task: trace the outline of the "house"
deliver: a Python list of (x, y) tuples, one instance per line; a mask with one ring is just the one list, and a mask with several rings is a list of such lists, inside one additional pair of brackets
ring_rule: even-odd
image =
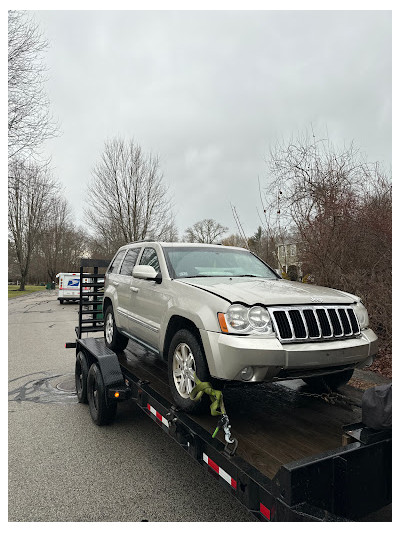
[(300, 260), (300, 254), (301, 244), (297, 242), (289, 241), (277, 244), (277, 249), (278, 271), (281, 275), (283, 271), (288, 274), (292, 280), (300, 279), (303, 274), (302, 271), (302, 263)]

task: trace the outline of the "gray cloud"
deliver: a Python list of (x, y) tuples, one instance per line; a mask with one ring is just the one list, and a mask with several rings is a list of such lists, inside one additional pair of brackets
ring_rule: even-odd
[(270, 144), (308, 127), (311, 123), (318, 134), (325, 135), (327, 130), (333, 141), (340, 143), (354, 139), (371, 160), (378, 160), (391, 167), (391, 14), (387, 11), (224, 11), (176, 12), (43, 11), (34, 13), (52, 44), (46, 58), (50, 77), (47, 88), (53, 111), (61, 123), (63, 135), (47, 144), (46, 150), (53, 157), (53, 166), (80, 221), (86, 186), (105, 139), (116, 135), (133, 137), (148, 151), (159, 154), (163, 171), (174, 195), (179, 232), (200, 219), (211, 216), (236, 231), (229, 202), (235, 203), (247, 233), (253, 233), (259, 223), (255, 208), (258, 201), (257, 175), (264, 180), (267, 170), (265, 162)]

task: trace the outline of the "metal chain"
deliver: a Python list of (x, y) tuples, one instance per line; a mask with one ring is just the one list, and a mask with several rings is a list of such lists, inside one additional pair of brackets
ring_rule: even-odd
[(317, 399), (321, 399), (326, 402), (332, 405), (340, 405), (343, 407), (350, 407), (355, 406), (360, 407), (360, 403), (340, 393), (333, 391), (324, 380), (324, 385), (326, 389), (326, 392), (316, 393), (312, 393), (300, 391), (295, 391), (300, 395), (308, 397), (312, 397)]

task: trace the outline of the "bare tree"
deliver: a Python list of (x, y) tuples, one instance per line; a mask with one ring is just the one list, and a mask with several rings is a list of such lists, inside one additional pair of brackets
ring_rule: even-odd
[(228, 228), (220, 224), (213, 219), (203, 219), (203, 220), (196, 222), (193, 226), (186, 229), (185, 232), (185, 238), (187, 242), (207, 243), (210, 244), (215, 242), (224, 234), (228, 231)]
[(54, 136), (57, 129), (53, 122), (49, 112), (49, 102), (44, 90), (45, 73), (46, 69), (42, 61), (42, 56), (48, 46), (48, 42), (43, 36), (37, 23), (23, 11), (9, 11), (8, 18), (8, 147), (9, 159), (16, 156), (25, 157), (32, 155), (43, 141)]
[(94, 230), (97, 240), (108, 251), (114, 250), (125, 243), (146, 239), (163, 239), (176, 235), (174, 219), (171, 200), (160, 169), (158, 157), (145, 154), (140, 146), (132, 140), (126, 142), (120, 139), (114, 139), (105, 143), (104, 150), (101, 156), (101, 160), (95, 167), (93, 171), (93, 178), (89, 186), (88, 203), (90, 207), (85, 212), (85, 218), (88, 225)]
[(41, 279), (48, 279), (53, 282), (57, 273), (75, 271), (79, 267), (80, 259), (84, 254), (86, 250), (86, 241), (87, 237), (83, 231), (75, 228), (71, 218), (70, 209), (66, 200), (60, 196), (55, 196), (50, 206), (39, 237), (39, 244), (36, 256), (37, 263), (40, 263), (38, 270), (41, 274)]
[(337, 282), (339, 273), (345, 271), (350, 250), (343, 246), (349, 229), (349, 225), (361, 208), (367, 187), (374, 179), (375, 167), (366, 164), (360, 157), (353, 144), (338, 150), (327, 140), (316, 140), (314, 136), (306, 135), (291, 141), (286, 145), (279, 144), (271, 151), (270, 170), (273, 180), (270, 188), (274, 191), (272, 209), (278, 212), (286, 227), (290, 226), (289, 220), (303, 245), (307, 263), (312, 262), (314, 275), (318, 270), (318, 279), (321, 284), (333, 286)]
[(10, 166), (13, 176), (13, 186), (8, 189), (8, 203), (9, 207), (8, 218), (10, 238), (13, 244), (21, 276), (21, 290), (25, 290), (25, 286), (31, 262), (33, 252), (37, 246), (45, 220), (50, 210), (56, 189), (54, 181), (49, 175), (48, 166), (41, 166), (37, 163), (26, 163), (14, 160)]
[(317, 140), (312, 132), (287, 143), (276, 145), (271, 151), (269, 168), (272, 179), (267, 188), (273, 193), (270, 209), (277, 212), (287, 227), (292, 226), (301, 245), (301, 261), (304, 274), (311, 273), (317, 283), (360, 295), (370, 311), (371, 324), (381, 336), (382, 345), (390, 346), (391, 332), (391, 216), (392, 204), (391, 181), (377, 164), (367, 163), (353, 144), (337, 148), (327, 139)]
[(243, 237), (240, 234), (236, 233), (237, 234), (232, 234), (227, 236), (222, 239), (221, 244), (225, 246), (243, 247), (247, 248), (247, 244)]

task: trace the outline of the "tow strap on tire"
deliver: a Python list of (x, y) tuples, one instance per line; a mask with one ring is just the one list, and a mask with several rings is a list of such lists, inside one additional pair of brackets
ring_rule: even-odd
[(221, 391), (213, 389), (209, 382), (201, 382), (195, 375), (195, 381), (196, 385), (192, 390), (190, 394), (190, 398), (194, 401), (199, 401), (204, 394), (207, 394), (210, 398), (211, 403), (210, 407), (211, 415), (216, 416), (227, 414), (226, 413), (223, 401), (223, 395)]
[(203, 382), (198, 379), (195, 374), (195, 385), (190, 394), (190, 398), (194, 401), (199, 401), (205, 393), (210, 397), (211, 404), (210, 406), (211, 416), (220, 416), (217, 426), (212, 435), (212, 438), (215, 438), (220, 428), (222, 427), (224, 431), (225, 441), (226, 442), (225, 449), (230, 455), (234, 454), (238, 445), (238, 441), (231, 436), (231, 426), (229, 422), (229, 418), (226, 412), (224, 404), (222, 391), (213, 389), (213, 388), (209, 382)]

